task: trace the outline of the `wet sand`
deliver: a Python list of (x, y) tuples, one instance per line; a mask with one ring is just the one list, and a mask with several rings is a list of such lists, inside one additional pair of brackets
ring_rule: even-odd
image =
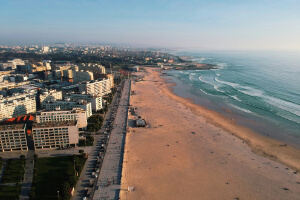
[[(144, 81), (133, 83), (132, 88), (135, 92), (131, 97), (131, 104), (136, 110), (135, 115), (129, 115), (129, 123), (138, 116), (146, 119), (148, 123), (147, 128), (130, 128), (126, 138), (121, 190), (121, 199), (257, 199), (300, 199), (300, 174), (296, 172), (300, 167), (300, 152), (280, 142), (261, 136), (246, 128), (235, 124), (232, 120), (226, 118), (218, 113), (194, 104), (190, 100), (174, 95), (165, 80), (159, 77), (159, 72), (150, 70), (147, 74)], [(134, 186), (135, 190), (131, 192), (127, 191), (128, 186)]]

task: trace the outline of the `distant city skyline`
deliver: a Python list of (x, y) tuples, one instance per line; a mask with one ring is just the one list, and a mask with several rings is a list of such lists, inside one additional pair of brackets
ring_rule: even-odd
[(192, 0), (188, 1), (180, 0), (158, 0), (146, 1), (130, 0), (126, 1), (118, 0), (113, 1), (97, 0), (86, 1), (72, 0), (54, 0), (50, 1), (34, 0), (0, 0), (0, 45), (29, 45), (33, 44), (42, 45), (47, 45), (59, 42), (74, 43), (96, 43), (165, 48), (190, 48), (202, 50), (300, 50), (300, 1), (296, 0), (247, 0), (243, 1), (237, 0), (217, 0), (213, 1), (203, 0)]

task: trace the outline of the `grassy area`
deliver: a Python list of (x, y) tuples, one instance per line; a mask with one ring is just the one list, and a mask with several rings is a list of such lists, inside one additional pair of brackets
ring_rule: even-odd
[(0, 186), (0, 199), (7, 200), (16, 200), (16, 199), (18, 200), (19, 198), (20, 193), (21, 189), (21, 185), (20, 184), (16, 186)]
[(7, 161), (7, 163), (3, 178), (2, 183), (17, 183), (22, 181), (24, 176), (24, 174), (25, 160), (18, 159), (16, 160), (11, 160), (11, 159)]
[(75, 174), (74, 169), (74, 157), (75, 159), (75, 167), (79, 177), (82, 170), (86, 160), (81, 156), (65, 156), (63, 157), (42, 158), (38, 158), (35, 164), (35, 168), (33, 184), (31, 195), (31, 199), (39, 199), (48, 200), (57, 199), (58, 195), (57, 190), (59, 193), (60, 199), (69, 199), (70, 197), (68, 191), (71, 187), (76, 185), (78, 178)]

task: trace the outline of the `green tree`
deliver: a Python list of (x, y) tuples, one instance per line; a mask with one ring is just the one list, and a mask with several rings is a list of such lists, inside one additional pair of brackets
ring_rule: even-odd
[(20, 155), (20, 159), (23, 160), (25, 160), (25, 155)]
[(60, 190), (61, 197), (62, 199), (66, 199), (66, 200), (70, 198), (69, 189), (71, 188), (69, 183), (70, 182), (66, 181), (61, 185)]

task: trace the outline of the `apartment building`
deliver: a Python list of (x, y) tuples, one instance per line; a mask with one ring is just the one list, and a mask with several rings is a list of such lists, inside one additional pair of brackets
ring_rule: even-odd
[(5, 151), (24, 150), (28, 150), (27, 144), (26, 133), (26, 124), (13, 124), (9, 125), (0, 125), (0, 149), (3, 153)]
[(99, 64), (89, 63), (85, 64), (87, 63), (83, 63), (80, 65), (80, 69), (87, 70), (89, 70), (95, 73), (106, 74), (106, 70), (105, 67)]
[(99, 78), (99, 80), (87, 82), (84, 82), (79, 85), (79, 92), (82, 93), (88, 94), (92, 94), (100, 96), (103, 96), (110, 93), (111, 91), (111, 81), (108, 79), (104, 79), (100, 80)]
[(96, 112), (102, 109), (102, 97), (100, 96), (95, 95), (91, 94), (82, 94), (72, 93), (68, 93), (66, 94), (65, 95), (65, 100), (72, 101), (86, 100), (86, 101), (91, 103), (92, 107), (92, 110)]
[(71, 72), (73, 73), (73, 82), (76, 83), (84, 81), (90, 81), (94, 80), (94, 76), (92, 72), (88, 71), (84, 71), (82, 70), (80, 71), (75, 71)]
[(114, 76), (111, 74), (106, 74), (106, 76), (110, 81), (110, 87), (113, 88), (114, 86)]
[(84, 109), (80, 108), (73, 108), (72, 110), (60, 111), (42, 111), (37, 113), (36, 118), (36, 122), (39, 123), (59, 122), (68, 121), (77, 121), (77, 127), (81, 129), (85, 129), (87, 126), (87, 119), (86, 112)]
[(42, 109), (46, 109), (42, 106), (49, 102), (58, 101), (56, 100), (61, 100), (63, 99), (62, 95), (62, 91), (52, 90), (42, 89), (44, 90), (41, 90), (40, 96), (39, 96)]
[(36, 90), (27, 90), (29, 91), (25, 91), (25, 93), (16, 93), (11, 96), (7, 97), (4, 97), (0, 95), (0, 120), (3, 120), (7, 118), (11, 118), (15, 117), (19, 115), (23, 115), (33, 113), (37, 112), (36, 111), (36, 94), (37, 94)]
[(38, 124), (40, 123), (34, 123), (32, 129), (33, 138), (34, 142), (34, 149), (53, 148), (61, 148), (71, 146), (76, 146), (77, 143), (79, 138), (78, 133), (77, 122), (75, 121), (66, 121), (64, 122), (56, 122), (44, 123)]
[(85, 110), (87, 118), (89, 118), (92, 114), (92, 107), (91, 103), (84, 100), (80, 100), (76, 102), (66, 101), (56, 101), (44, 103), (42, 105), (43, 108), (48, 111), (68, 110), (70, 110), (74, 108), (81, 108)]

